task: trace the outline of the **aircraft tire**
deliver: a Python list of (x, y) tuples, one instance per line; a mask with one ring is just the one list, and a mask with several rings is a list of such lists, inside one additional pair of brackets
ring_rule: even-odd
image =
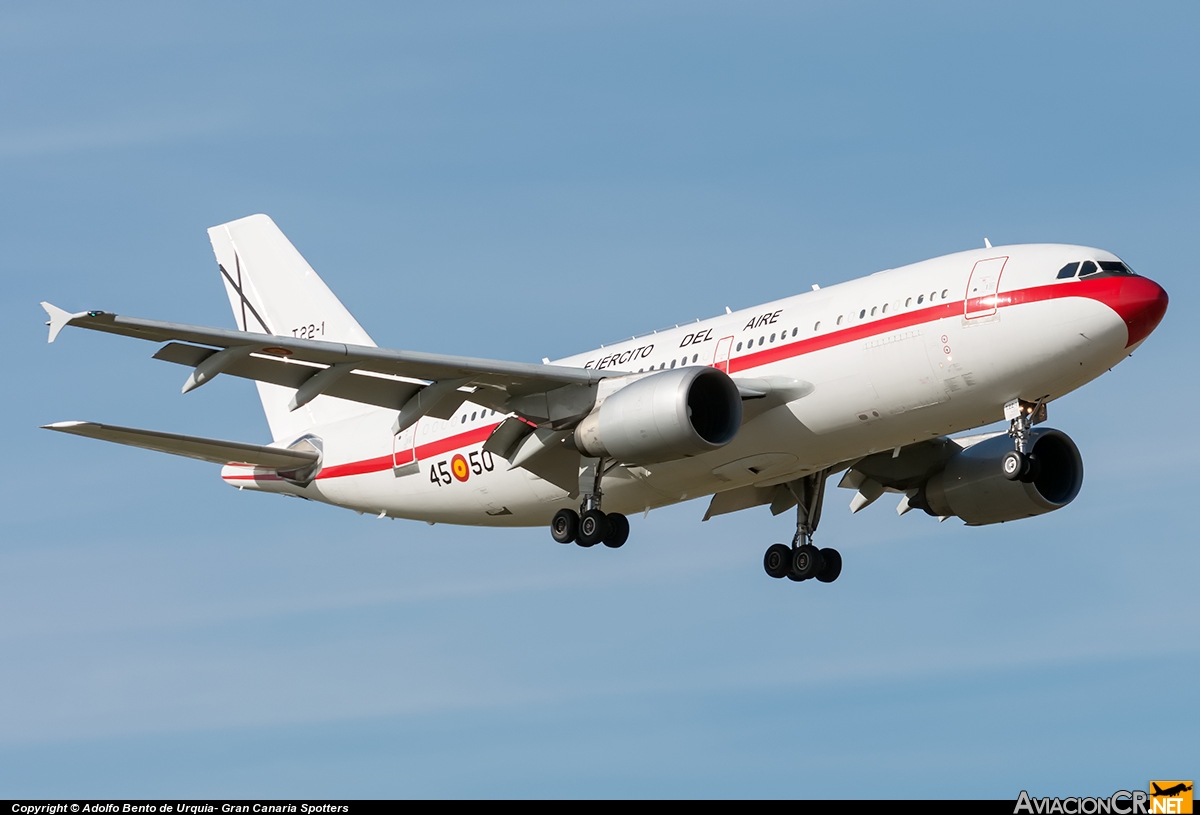
[(569, 509), (562, 509), (555, 514), (551, 523), (551, 531), (553, 539), (557, 542), (567, 544), (574, 542), (578, 535), (580, 521), (577, 513)]
[(1027, 457), (1018, 451), (1013, 450), (1006, 453), (1001, 462), (1001, 467), (1005, 478), (1011, 481), (1015, 481), (1021, 479), (1022, 475), (1028, 468)]
[(816, 576), (817, 581), (825, 583), (832, 583), (839, 577), (842, 569), (842, 559), (840, 554), (836, 549), (830, 548), (824, 548), (820, 550), (823, 561), (823, 567)]
[(1026, 483), (1033, 483), (1040, 474), (1041, 466), (1039, 459), (1031, 455), (1025, 456), (1025, 466), (1020, 476), (1020, 481)]
[(778, 579), (786, 577), (791, 567), (792, 552), (790, 547), (784, 544), (776, 543), (768, 547), (764, 556), (764, 569), (770, 577)]
[(618, 548), (624, 545), (628, 538), (630, 530), (630, 526), (627, 517), (620, 513), (610, 513), (606, 515), (608, 523), (609, 529), (603, 540), (605, 546), (613, 549)]
[(820, 550), (810, 544), (806, 544), (797, 548), (792, 554), (790, 575), (794, 574), (799, 580), (806, 580), (816, 576), (820, 573), (824, 565)]
[(579, 530), (576, 542), (579, 546), (590, 547), (602, 542), (609, 530), (609, 525), (606, 515), (598, 509), (593, 509), (585, 512), (580, 516)]

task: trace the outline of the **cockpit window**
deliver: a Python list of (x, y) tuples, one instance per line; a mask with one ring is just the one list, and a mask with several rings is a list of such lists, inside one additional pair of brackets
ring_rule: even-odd
[(1094, 262), (1089, 260), (1081, 262), (1072, 262), (1063, 267), (1057, 274), (1057, 279), (1069, 279), (1077, 276), (1081, 278), (1092, 275), (1102, 273), (1122, 275), (1134, 275), (1134, 271), (1121, 261), (1104, 261)]

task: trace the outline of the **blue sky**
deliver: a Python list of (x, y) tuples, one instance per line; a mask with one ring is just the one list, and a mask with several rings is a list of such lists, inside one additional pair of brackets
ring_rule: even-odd
[[(1200, 190), (1200, 22), (1194, 3), (584, 4), (6, 4), (0, 11), (0, 331), (9, 354), (0, 426), (7, 455), (0, 491), (0, 793), (17, 796), (988, 796), (1100, 794), (1197, 773), (1195, 678), (1200, 661), (1194, 471), (1198, 455), (1195, 236)], [(251, 385), (225, 380), (182, 397), (180, 369), (151, 360), (146, 343), (69, 331), (48, 347), (39, 302), (231, 327), (204, 228), (258, 211), (269, 213), (382, 346), (527, 360), (571, 354), (617, 338), (991, 242), (1074, 242), (1109, 248), (1170, 291), (1167, 319), (1131, 361), (1051, 407), (1051, 422), (1078, 441), (1087, 466), (1083, 494), (1063, 512), (981, 530), (895, 512), (886, 500), (851, 518), (846, 491), (830, 489), (819, 542), (840, 548), (847, 567), (834, 586), (772, 582), (761, 571), (766, 544), (791, 537), (790, 520), (758, 509), (701, 523), (703, 500), (634, 518), (631, 543), (616, 553), (555, 545), (545, 530), (475, 530), (378, 519), (224, 487), (214, 466), (38, 431), (47, 421), (85, 419), (252, 441), (269, 437)]]

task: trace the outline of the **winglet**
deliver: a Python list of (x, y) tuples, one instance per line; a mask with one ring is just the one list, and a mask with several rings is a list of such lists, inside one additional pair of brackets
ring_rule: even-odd
[(51, 319), (46, 323), (49, 327), (48, 343), (53, 343), (60, 332), (64, 328), (75, 318), (80, 317), (87, 316), (88, 312), (82, 312), (73, 314), (59, 308), (45, 301), (40, 303)]

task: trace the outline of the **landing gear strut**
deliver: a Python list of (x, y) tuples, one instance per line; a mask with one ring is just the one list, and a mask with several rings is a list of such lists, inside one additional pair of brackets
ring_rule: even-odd
[(585, 548), (601, 543), (610, 548), (619, 548), (627, 541), (630, 530), (628, 519), (621, 513), (606, 513), (601, 510), (601, 480), (605, 471), (604, 460), (600, 458), (594, 466), (591, 488), (585, 493), (578, 513), (569, 509), (558, 510), (551, 523), (551, 533), (555, 541), (563, 544), (574, 542)]
[(1034, 402), (1017, 399), (1010, 400), (1004, 407), (1005, 416), (1010, 422), (1009, 434), (1014, 440), (1015, 449), (1004, 456), (1001, 463), (1003, 475), (1007, 480), (1029, 483), (1035, 481), (1040, 473), (1040, 463), (1029, 449), (1030, 431), (1033, 425), (1045, 421), (1047, 414), (1045, 403), (1045, 396)]
[(819, 521), (823, 504), (824, 484), (829, 471), (823, 470), (787, 484), (786, 488), (791, 492), (796, 501), (797, 513), (797, 527), (791, 546), (776, 543), (769, 547), (764, 557), (764, 568), (768, 575), (774, 578), (786, 578), (798, 582), (814, 578), (821, 582), (833, 582), (840, 575), (842, 563), (840, 553), (831, 548), (819, 549), (811, 542)]

